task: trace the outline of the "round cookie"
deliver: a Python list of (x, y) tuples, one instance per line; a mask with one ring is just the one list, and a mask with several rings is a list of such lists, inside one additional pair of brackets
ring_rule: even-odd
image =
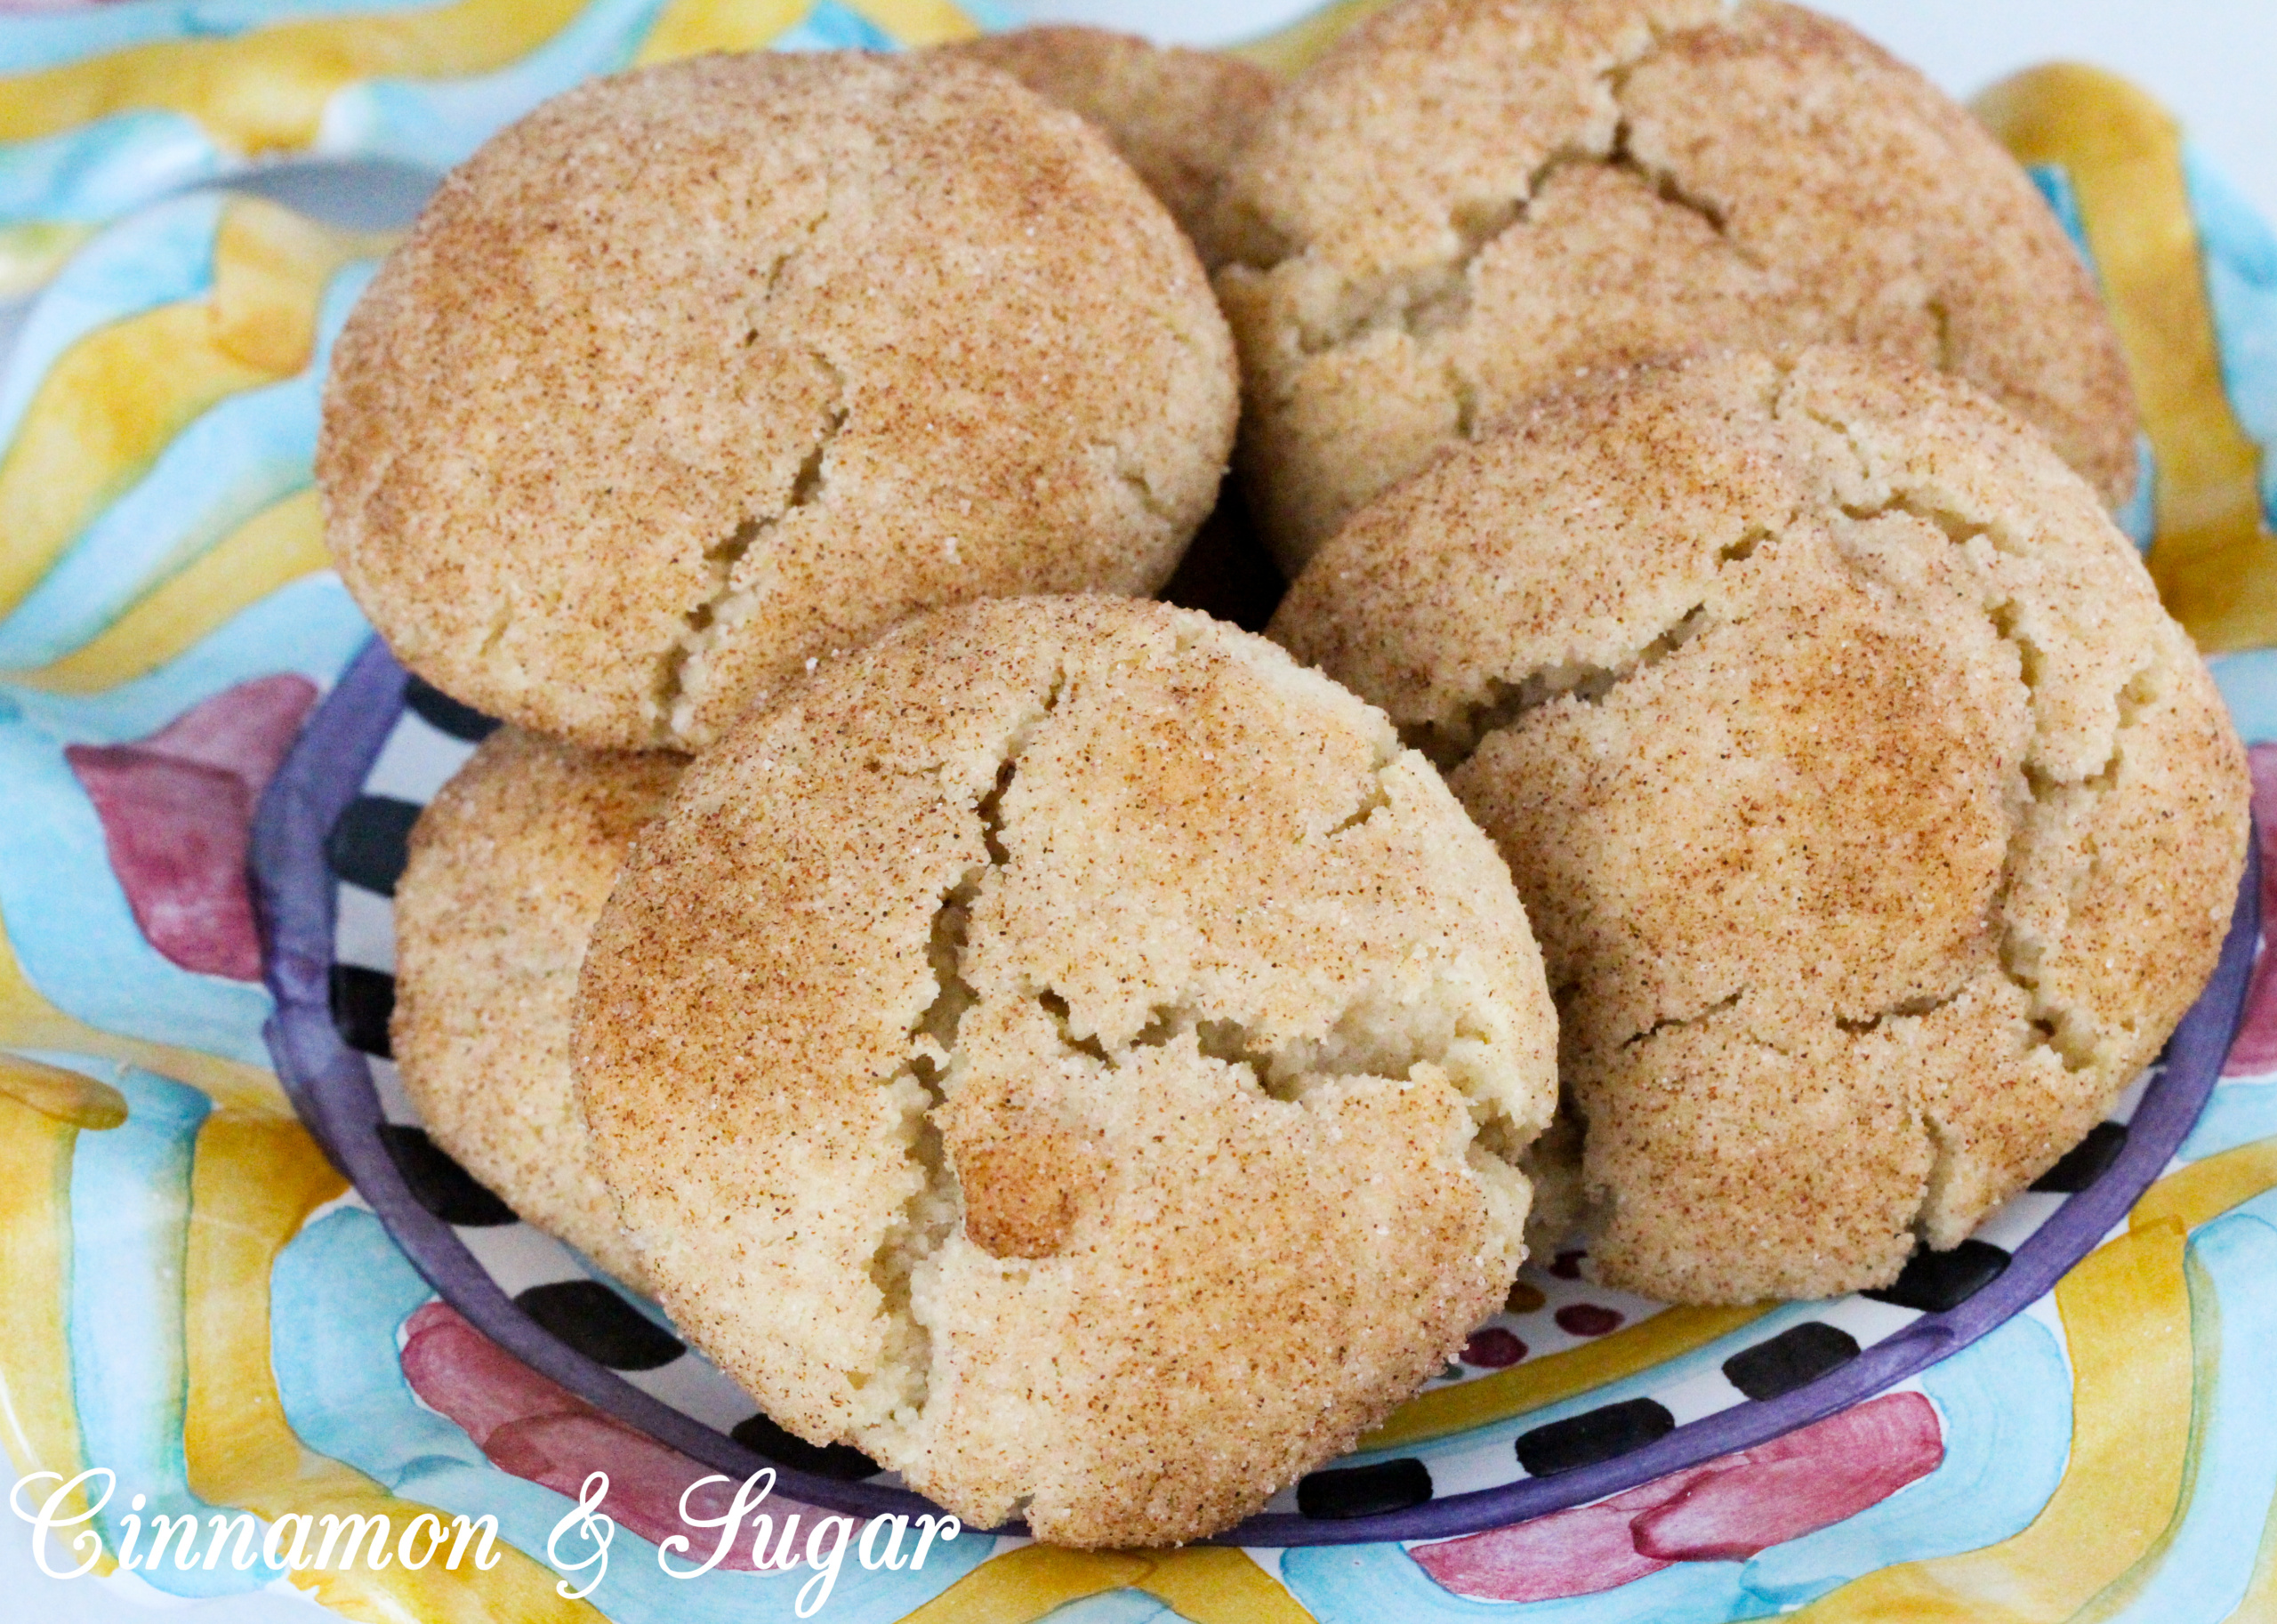
[(397, 963), (390, 1045), (405, 1089), (433, 1140), (528, 1222), (571, 1243), (626, 1284), (646, 1291), (648, 1283), (593, 1163), (584, 1121), (575, 1099), (570, 1062), (570, 1026), (579, 972), (590, 935), (639, 831), (661, 813), (683, 762), (665, 752), (591, 752), (508, 727), (487, 738), (421, 814), (395, 896)]
[(1208, 238), (1217, 193), (1228, 166), (1259, 123), (1275, 93), (1275, 80), (1264, 70), (1233, 56), (1177, 46), (1158, 46), (1139, 36), (1079, 25), (1046, 25), (989, 35), (936, 48), (1002, 69), (1044, 99), (1079, 113), (1098, 127), (1195, 243), (1206, 266), (1218, 262)]
[(1725, 1302), (1828, 1295), (1887, 1283), (1919, 1240), (1948, 1249), (2082, 1138), (2160, 1048), (2212, 971), (2233, 908), (2248, 824), (2243, 754), (2207, 671), (2094, 494), (2026, 427), (1962, 383), (1861, 350), (1815, 350), (1786, 363), (1740, 355), (1645, 371), (1540, 405), (1508, 432), (1447, 458), (1355, 517), (1291, 590), (1271, 635), (1379, 704), (1450, 768), (1450, 784), (1509, 859), (1560, 1003), (1562, 1083), (1586, 1125), (1584, 1170), (1605, 1279), (1670, 1301)]
[(1502, 1302), (1520, 1259), (1529, 1189), (1516, 1162), (1553, 1108), (1555, 1020), (1526, 923), (1501, 861), (1433, 771), (1375, 712), (1262, 640), (1188, 610), (1093, 597), (992, 601), (920, 617), (737, 728), (689, 769), (667, 817), (646, 833), (596, 932), (580, 993), (575, 1065), (601, 1168), (672, 1319), (787, 1428), (813, 1442), (849, 1441), (978, 1526), (1023, 1515), (1038, 1539), (1086, 1547), (1175, 1543), (1224, 1528), (1384, 1417)]
[(1243, 356), (1248, 412), (1240, 461), (1269, 539), (1291, 574), (1356, 509), (1451, 445), (1476, 438), (1577, 372), (1710, 346), (1775, 350), (1818, 342), (1870, 344), (1967, 379), (2035, 425), (2114, 506), (2134, 487), (2136, 423), (2125, 363), (2089, 273), (2028, 177), (1960, 106), (1841, 23), (1770, 0), (1726, 8), (1715, 0), (1410, 0), (1360, 24), (1283, 92), (1228, 177), (1219, 233), (1229, 260), (1217, 284)]
[(591, 83), (538, 108), (450, 175), (357, 307), (334, 355), (318, 460), (329, 543), (345, 583), (407, 666), (487, 712), (596, 747), (700, 746), (806, 666), (930, 605), (1030, 591), (1152, 591), (1214, 501), (1237, 409), (1229, 341), (1193, 249), (1098, 133), (992, 69), (951, 60), (826, 52), (704, 56)]

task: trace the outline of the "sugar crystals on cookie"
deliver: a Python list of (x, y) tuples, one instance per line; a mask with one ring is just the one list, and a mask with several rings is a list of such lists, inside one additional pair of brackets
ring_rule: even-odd
[(706, 56), (592, 82), (539, 107), (450, 175), (353, 312), (334, 355), (318, 461), (329, 544), (345, 583), (406, 666), (485, 712), (594, 747), (699, 747), (819, 657), (856, 647), (915, 610), (979, 597), (1036, 591), (1148, 591), (1163, 582), (1214, 499), (1233, 434), (1236, 397), (1229, 339), (1195, 253), (1169, 216), (1096, 131), (990, 68), (946, 57), (832, 52)]

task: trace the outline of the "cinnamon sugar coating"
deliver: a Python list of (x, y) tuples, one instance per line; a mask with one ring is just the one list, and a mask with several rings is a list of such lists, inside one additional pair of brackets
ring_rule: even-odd
[(1430, 768), (1372, 710), (1263, 641), (1190, 611), (1090, 596), (970, 605), (914, 620), (740, 725), (688, 771), (666, 817), (646, 834), (597, 931), (581, 989), (575, 1065), (602, 1170), (672, 1318), (781, 1423), (811, 1442), (851, 1441), (977, 1526), (1024, 1515), (1039, 1539), (1083, 1547), (1172, 1543), (1226, 1527), (1381, 1419), (1502, 1302), (1522, 1256), (1528, 1184), (1515, 1164), (1553, 1108), (1554, 1019), (1533, 944), (1501, 862)]
[(1240, 462), (1267, 536), (1292, 574), (1350, 513), (1447, 446), (1479, 437), (1578, 369), (1624, 365), (1708, 345), (1768, 349), (1817, 342), (1866, 343), (1967, 379), (2031, 422), (2114, 505), (2134, 488), (2136, 424), (2125, 364), (2088, 269), (2027, 176), (1967, 112), (1844, 24), (1768, 0), (1409, 0), (1362, 23), (1283, 92), (1229, 178), (1218, 232), (1229, 259), (1217, 283), (1243, 355), (1247, 412)]
[(1229, 165), (1260, 122), (1275, 92), (1275, 79), (1262, 69), (1231, 55), (1179, 46), (1161, 46), (1138, 36), (1086, 26), (1034, 25), (936, 48), (999, 68), (1048, 100), (1077, 112), (1099, 128), (1195, 243), (1206, 266), (1218, 262), (1210, 235), (1217, 195)]
[(318, 462), (330, 545), (346, 583), (407, 666), (483, 711), (596, 747), (699, 747), (804, 668), (928, 606), (1032, 590), (1147, 592), (1163, 581), (1216, 495), (1237, 406), (1229, 340), (1194, 252), (1160, 205), (1093, 129), (982, 65), (929, 54), (765, 53), (696, 58), (591, 83), (541, 106), (449, 176), (351, 316), (334, 357)]
[(1377, 703), (1451, 768), (1450, 783), (1509, 859), (1560, 1000), (1562, 1081), (1586, 1123), (1585, 1181), (1600, 1226), (1591, 1251), (1607, 1281), (1672, 1301), (1825, 1296), (1888, 1282), (1919, 1239), (1948, 1249), (2080, 1139), (2160, 1049), (2212, 972), (2233, 907), (2249, 827), (2243, 753), (2206, 669), (2092, 491), (2017, 420), (1959, 382), (1860, 350), (1816, 350), (1787, 363), (1735, 355), (1609, 378), (1539, 405), (1504, 433), (1445, 459), (1361, 513), (1312, 563), (1273, 623), (1275, 639)]

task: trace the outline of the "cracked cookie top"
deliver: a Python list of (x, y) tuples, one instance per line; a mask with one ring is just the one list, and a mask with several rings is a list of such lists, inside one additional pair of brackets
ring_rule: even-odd
[(1770, 349), (1817, 342), (1870, 343), (1969, 380), (2039, 428), (2111, 503), (2124, 499), (2136, 480), (2136, 416), (2123, 359), (2087, 269), (2026, 175), (1961, 107), (1842, 24), (1771, 0), (1410, 0), (1363, 23), (1283, 92), (1229, 176), (1217, 230), (1228, 260), (1217, 283), (1242, 353), (1250, 415), (1240, 455), (1271, 543), (1292, 573), (1357, 508), (1452, 443), (1475, 438), (1580, 369), (1630, 364), (1706, 345)]
[(1520, 1258), (1529, 1186), (1516, 1164), (1553, 1107), (1555, 1023), (1539, 959), (1504, 865), (1428, 765), (1372, 709), (1267, 643), (1194, 612), (1098, 597), (994, 601), (918, 618), (739, 725), (688, 771), (667, 816), (645, 835), (597, 930), (581, 987), (575, 1063), (603, 1172), (672, 1316), (784, 1425), (813, 1442), (851, 1441), (977, 1525), (1024, 1515), (1040, 1539), (1087, 1546), (1172, 1543), (1226, 1527), (1388, 1414), (1504, 1298)]
[(1026, 27), (936, 47), (941, 53), (969, 58), (1001, 68), (1047, 100), (1076, 111), (1098, 126), (1195, 243), (1206, 266), (1216, 264), (1210, 232), (1219, 189), (1234, 156), (1250, 138), (1274, 96), (1275, 80), (1264, 69), (1225, 53), (1156, 44), (1139, 36), (1086, 26), (1063, 24)]
[(702, 57), (591, 83), (542, 106), (450, 175), (357, 308), (334, 352), (318, 460), (330, 544), (345, 582), (407, 666), (487, 712), (598, 747), (698, 747), (804, 668), (928, 606), (1038, 590), (1147, 592), (1162, 583), (1215, 497), (1237, 404), (1229, 341), (1197, 260), (1171, 220), (1093, 128), (978, 63), (838, 52)]
[(390, 1047), (405, 1089), (433, 1140), (528, 1222), (567, 1242), (636, 1290), (648, 1287), (594, 1162), (570, 1072), (570, 1025), (580, 968), (591, 931), (639, 830), (661, 812), (682, 762), (669, 752), (591, 752), (509, 727), (493, 732), (420, 815), (393, 900), (397, 951)]
[(1509, 860), (1560, 1003), (1562, 1081), (1586, 1126), (1584, 1179), (1598, 1208), (1593, 1254), (1608, 1280), (1674, 1301), (1826, 1295), (1887, 1282), (1919, 1239), (1948, 1248), (2079, 1140), (2159, 1049), (2211, 973), (2233, 907), (2248, 821), (2243, 754), (2203, 664), (2093, 493), (2028, 428), (1963, 383), (1865, 350), (1812, 350), (1785, 362), (1738, 354), (1643, 370), (1541, 402), (1503, 433), (1447, 458), (1355, 517), (1295, 585), (1271, 628), (1275, 639), (1375, 702), (1449, 769), (1451, 784)]

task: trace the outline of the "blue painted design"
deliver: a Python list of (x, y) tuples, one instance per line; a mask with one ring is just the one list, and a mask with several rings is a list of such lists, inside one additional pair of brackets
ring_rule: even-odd
[(852, 49), (888, 52), (896, 48), (895, 41), (878, 26), (833, 0), (819, 0), (803, 20), (776, 40), (772, 48), (788, 51)]
[(2199, 229), (2209, 296), (2216, 325), (2226, 393), (2241, 426), (2263, 451), (2261, 486), (2265, 513), (2277, 526), (2277, 459), (2269, 454), (2277, 446), (2277, 237), (2250, 203), (2193, 147), (2185, 147), (2184, 159), (2188, 197)]
[(205, 413), (173, 440), (146, 476), (106, 511), (0, 626), (0, 670), (31, 670), (61, 658), (106, 630), (122, 613), (269, 506), (312, 483), (320, 395), (332, 343), (377, 265), (367, 261), (338, 274), (326, 291), (319, 314), (318, 343), (308, 369), (294, 380), (231, 398)]
[(2093, 269), (2094, 261), (2076, 189), (2067, 169), (2058, 164), (2029, 165), (2026, 172), (2083, 258)]
[(2245, 1145), (2277, 1138), (2277, 1081), (2261, 1082), (2239, 1081), (2221, 1084), (2179, 1154), (2185, 1162), (2201, 1160)]
[[(421, 1405), (399, 1370), (397, 1331), (404, 1320), (432, 1294), (369, 1211), (343, 1209), (313, 1223), (280, 1254), (272, 1274), (272, 1355), (287, 1419), (310, 1447), (363, 1471), (398, 1495), (453, 1513), (496, 1515), (503, 1540), (543, 1563), (547, 1535), (574, 1502), (552, 1491), (496, 1470), (455, 1424)], [(656, 1548), (620, 1528), (599, 1600), (616, 1624), (756, 1624), (793, 1618), (796, 1592), (811, 1574), (803, 1569), (784, 1575), (715, 1572), (698, 1583), (669, 1580), (656, 1565)], [(937, 1545), (920, 1574), (864, 1572), (849, 1550), (824, 1616), (852, 1624), (890, 1624), (978, 1565), (994, 1547), (986, 1536), (961, 1536), (950, 1545)]]
[(244, 162), (223, 153), (198, 123), (184, 115), (166, 110), (141, 110), (116, 114), (47, 137), (0, 146), (0, 224), (46, 221), (93, 223), (109, 220), (177, 189), (221, 176)]
[[(211, 1540), (213, 1507), (189, 1491), (182, 1439), (185, 1382), (181, 1306), (190, 1175), (197, 1130), (212, 1108), (204, 1093), (142, 1071), (59, 1054), (41, 1057), (110, 1083), (125, 1096), (131, 1114), (119, 1129), (76, 1136), (70, 1192), (73, 1255), (69, 1304), (69, 1344), (84, 1459), (117, 1473), (116, 1491), (98, 1519), (108, 1546), (116, 1552), (134, 1496), (145, 1496), (138, 1556), (151, 1551), (153, 1516), (195, 1518), (191, 1539), (201, 1559)], [(279, 1575), (259, 1564), (243, 1573), (224, 1564), (180, 1571), (178, 1534), (168, 1541), (162, 1564), (141, 1574), (145, 1581), (173, 1595), (193, 1598), (255, 1590)]]
[(90, 333), (152, 309), (202, 296), (211, 289), (214, 243), (223, 204), (219, 195), (203, 195), (169, 202), (102, 233), (83, 246), (38, 296), (8, 353), (5, 373), (0, 374), (0, 448), (12, 441), (26, 409), (58, 358)]
[(296, 671), (326, 688), (370, 637), (370, 628), (334, 575), (328, 572), (294, 582), (236, 615), (176, 660), (141, 678), (97, 694), (64, 695), (0, 681), (0, 738), (20, 726), (53, 738), (95, 744), (131, 742), (147, 736), (204, 699), (250, 679)]
[(2260, 649), (2213, 657), (2207, 662), (2242, 739), (2249, 744), (2277, 741), (2277, 649)]

